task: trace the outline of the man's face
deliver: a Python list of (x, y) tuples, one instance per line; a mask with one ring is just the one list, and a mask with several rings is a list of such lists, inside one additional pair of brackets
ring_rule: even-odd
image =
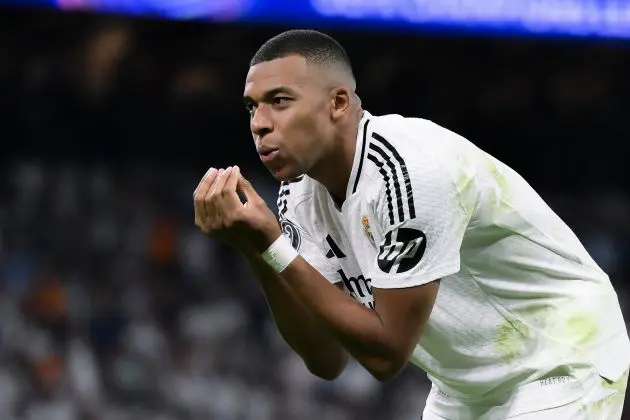
[(308, 172), (323, 156), (330, 144), (332, 125), (329, 92), (321, 77), (321, 70), (309, 65), (303, 57), (295, 55), (258, 64), (250, 68), (246, 80), (244, 94), (245, 103), (250, 113), (250, 127), (260, 159), (277, 180), (289, 180)]

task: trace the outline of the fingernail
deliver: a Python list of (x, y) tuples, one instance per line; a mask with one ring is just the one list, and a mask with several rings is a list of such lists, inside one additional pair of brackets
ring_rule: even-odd
[(213, 172), (214, 168), (210, 168), (204, 175), (202, 179), (203, 180), (204, 180), (213, 174)]
[(233, 167), (235, 171), (239, 171), (240, 173), (240, 170), (239, 166), (235, 166)]
[(223, 174), (224, 170), (225, 169), (219, 169), (219, 174), (218, 172), (219, 175)]
[(218, 170), (215, 168), (210, 168), (208, 172), (208, 175), (212, 175)]

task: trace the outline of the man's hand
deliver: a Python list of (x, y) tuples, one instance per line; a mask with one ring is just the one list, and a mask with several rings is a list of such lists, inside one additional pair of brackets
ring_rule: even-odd
[[(281, 231), (274, 215), (249, 182), (242, 176), (238, 167), (234, 166), (225, 170), (212, 168), (203, 177), (194, 193), (195, 223), (203, 232), (218, 239), (242, 252), (254, 252), (259, 253), (265, 250), (281, 235)], [(238, 191), (245, 197), (245, 204), (241, 200)]]

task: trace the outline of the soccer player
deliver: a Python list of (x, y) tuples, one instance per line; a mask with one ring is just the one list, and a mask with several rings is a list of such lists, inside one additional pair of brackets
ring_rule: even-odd
[(341, 373), (350, 354), (380, 381), (394, 377), (409, 361), (426, 371), (433, 385), (423, 415), (425, 420), (534, 419), (539, 420), (620, 419), (630, 364), (630, 343), (618, 300), (606, 273), (593, 260), (575, 235), (518, 173), (462, 137), (430, 121), (396, 115), (375, 116), (362, 109), (349, 60), (342, 46), (329, 36), (312, 30), (289, 30), (267, 41), (252, 58), (243, 91), (255, 145), (262, 162), (281, 184), (278, 202), (279, 221), (236, 166), (207, 172), (194, 193), (196, 224), (206, 233), (241, 251), (257, 274), (280, 332), (313, 374), (332, 380)]

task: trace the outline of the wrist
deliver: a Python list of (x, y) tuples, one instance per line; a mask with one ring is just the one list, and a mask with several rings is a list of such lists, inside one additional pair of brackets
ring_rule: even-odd
[(278, 226), (275, 230), (271, 228), (266, 231), (259, 231), (259, 234), (247, 241), (240, 248), (241, 253), (248, 259), (259, 259), (262, 253), (268, 249), (282, 234), (282, 233)]
[(253, 244), (252, 242), (253, 247), (258, 254), (261, 254), (265, 251), (276, 241), (282, 236), (282, 232), (280, 229), (279, 225), (276, 224), (262, 231), (259, 237)]
[(290, 240), (286, 236), (281, 234), (267, 249), (260, 254), (261, 259), (278, 274), (283, 272), (299, 255), (298, 251), (293, 247)]

